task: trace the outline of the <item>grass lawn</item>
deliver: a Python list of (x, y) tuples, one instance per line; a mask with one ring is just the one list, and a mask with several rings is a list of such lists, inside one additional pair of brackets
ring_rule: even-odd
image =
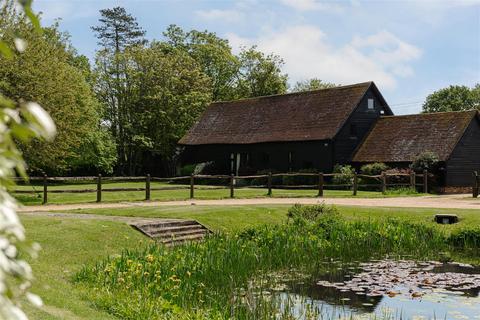
[[(96, 184), (66, 184), (64, 185), (50, 185), (47, 190), (57, 190), (61, 189), (68, 190), (88, 189), (93, 191), (86, 193), (48, 193), (48, 202), (54, 204), (87, 203), (96, 201)], [(188, 185), (168, 185), (164, 183), (152, 182), (151, 188), (169, 187), (182, 188), (177, 190), (151, 190), (151, 200), (163, 201), (182, 200), (189, 199), (190, 192)], [(141, 201), (145, 199), (145, 191), (118, 191), (114, 192), (102, 192), (102, 202), (108, 202), (131, 201)], [(18, 185), (15, 190), (33, 190), (37, 192), (36, 194), (15, 194), (16, 198), (25, 205), (38, 205), (42, 204), (42, 198), (43, 186), (33, 186)], [(210, 186), (206, 186), (202, 185), (195, 188), (195, 199), (221, 199), (230, 197), (230, 189), (215, 189)], [(315, 197), (319, 191), (315, 190), (298, 190), (272, 189), (273, 197)], [(358, 197), (374, 198), (404, 196), (414, 196), (423, 195), (420, 193), (414, 193), (398, 192), (393, 190), (384, 195), (380, 192), (372, 191), (358, 191)], [(244, 188), (235, 190), (235, 198), (255, 198), (267, 196), (267, 189), (259, 188)], [(145, 188), (145, 182), (113, 182), (103, 184), (102, 188)], [(324, 197), (352, 197), (352, 190), (324, 190)]]
[(44, 301), (45, 305), (41, 310), (28, 308), (29, 318), (34, 319), (116, 319), (103, 311), (98, 311), (82, 298), (82, 291), (74, 286), (70, 280), (74, 273), (78, 271), (83, 264), (88, 263), (92, 264), (110, 255), (117, 254), (126, 248), (134, 248), (139, 245), (142, 240), (144, 244), (147, 239), (127, 225), (119, 222), (46, 217), (33, 217), (21, 216), (22, 221), (26, 229), (28, 239), (40, 243), (42, 247), (39, 257), (31, 263), (36, 278), (32, 291), (40, 295)]
[[(37, 279), (32, 290), (42, 297), (46, 305), (42, 310), (29, 309), (31, 319), (114, 319), (109, 315), (96, 309), (88, 302), (83, 299), (82, 290), (70, 282), (71, 277), (85, 264), (91, 265), (110, 255), (118, 254), (125, 248), (134, 248), (145, 243), (149, 240), (133, 229), (121, 222), (53, 217), (21, 216), (27, 232), (28, 239), (40, 243), (43, 249), (39, 258), (31, 263)], [(193, 218), (215, 230), (232, 231), (267, 223), (280, 223), (286, 219), (286, 212), (290, 206), (285, 205), (225, 206), (197, 206), (179, 207), (142, 207), (115, 209), (86, 209), (71, 211), (77, 213), (87, 213), (103, 215), (150, 217)], [(340, 213), (350, 219), (380, 219), (392, 217), (434, 225), (432, 218), (435, 213), (452, 213), (449, 209), (370, 208), (366, 207), (351, 207), (339, 206)], [(461, 220), (457, 225), (437, 227), (447, 229), (447, 232), (467, 227), (480, 226), (480, 210), (455, 210)]]
[[(218, 206), (206, 206), (194, 205), (196, 206), (148, 207), (140, 207), (108, 209), (77, 209), (70, 212), (104, 215), (159, 218), (184, 218), (195, 219), (214, 230), (230, 231), (267, 223), (280, 223), (285, 220), (287, 211), (290, 205), (260, 205)], [(406, 208), (365, 207), (351, 206), (337, 206), (341, 214), (349, 219), (374, 219), (397, 218), (412, 222), (416, 222), (434, 225), (449, 231), (467, 227), (480, 226), (480, 210), (460, 209)], [(438, 213), (454, 213), (459, 216), (460, 222), (453, 225), (439, 225), (433, 222), (433, 216)]]

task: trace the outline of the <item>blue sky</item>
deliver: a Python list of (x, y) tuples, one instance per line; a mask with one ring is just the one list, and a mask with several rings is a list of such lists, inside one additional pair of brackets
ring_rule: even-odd
[(220, 36), (228, 39), (236, 52), (241, 45), (257, 45), (260, 50), (279, 54), (285, 61), (284, 71), (289, 74), (292, 84), (298, 80), (316, 77), (329, 82), (344, 84), (374, 80), (396, 114), (416, 113), (421, 110), (421, 104), (429, 93), (451, 84), (473, 85), (480, 82), (480, 0), (363, 1), (359, 0), (337, 1), (305, 0), (250, 0), (228, 1), (185, 0), (181, 1), (165, 0), (125, 0), (121, 1), (105, 0), (35, 0), (34, 9), (43, 12), (43, 24), (49, 25), (59, 17), (61, 29), (70, 33), (72, 42), (79, 52), (93, 59), (96, 48), (96, 40), (89, 27), (97, 24), (100, 9), (123, 5), (146, 31), (148, 39), (161, 39), (163, 32), (169, 24), (176, 24), (185, 29), (194, 29), (214, 31)]

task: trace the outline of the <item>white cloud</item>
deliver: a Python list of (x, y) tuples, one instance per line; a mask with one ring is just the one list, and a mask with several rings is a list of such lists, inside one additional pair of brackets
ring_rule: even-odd
[(200, 17), (202, 19), (212, 21), (218, 21), (220, 20), (226, 22), (237, 22), (242, 21), (244, 17), (244, 13), (238, 10), (232, 9), (223, 10), (217, 9), (213, 9), (209, 10), (202, 10), (196, 11), (196, 15)]
[(282, 57), (285, 62), (284, 70), (293, 82), (314, 77), (331, 82), (345, 84), (372, 80), (378, 83), (383, 88), (392, 89), (396, 87), (398, 77), (404, 77), (411, 76), (414, 72), (409, 63), (421, 57), (421, 50), (386, 31), (382, 31), (366, 37), (355, 36), (350, 42), (340, 46), (335, 46), (329, 42), (325, 33), (317, 27), (309, 25), (298, 25), (274, 32), (267, 32), (257, 38), (242, 38), (235, 34), (227, 34), (228, 39), (233, 47), (257, 45), (259, 49), (267, 53), (272, 52)]
[(298, 11), (312, 11), (323, 10), (336, 11), (341, 10), (342, 6), (339, 2), (336, 3), (331, 1), (311, 0), (280, 0), (281, 3), (294, 9)]

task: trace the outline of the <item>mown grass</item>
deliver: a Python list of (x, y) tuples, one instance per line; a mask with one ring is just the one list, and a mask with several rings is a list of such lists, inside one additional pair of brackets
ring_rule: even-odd
[(31, 264), (35, 278), (33, 291), (41, 296), (45, 304), (44, 308), (38, 309), (28, 308), (29, 319), (43, 319), (74, 320), (83, 319), (87, 320), (96, 319), (116, 319), (115, 317), (100, 309), (93, 307), (91, 303), (84, 299), (84, 292), (72, 284), (71, 278), (85, 263), (92, 264), (99, 260), (112, 255), (121, 253), (121, 250), (138, 248), (145, 244), (148, 240), (142, 235), (124, 223), (119, 222), (65, 218), (20, 216), (25, 227), (28, 240), (38, 242), (42, 248), (37, 259), (33, 260)]
[(123, 319), (166, 319), (193, 318), (210, 319), (214, 318), (257, 319), (270, 319), (279, 309), (268, 300), (254, 299), (255, 292), (262, 291), (262, 287), (250, 288), (252, 279), (268, 279), (272, 272), (293, 269), (304, 274), (313, 275), (324, 271), (324, 262), (332, 259), (346, 261), (361, 260), (383, 257), (386, 253), (390, 256), (409, 256), (420, 259), (439, 258), (439, 253), (468, 249), (478, 253), (480, 230), (471, 233), (471, 238), (453, 237), (435, 227), (395, 219), (377, 220), (348, 220), (335, 213), (328, 207), (322, 206), (320, 218), (312, 222), (296, 217), (293, 222), (251, 228), (239, 233), (227, 234), (218, 234), (201, 243), (188, 244), (170, 249), (157, 245), (151, 245), (142, 250), (125, 250), (120, 257), (108, 258), (93, 266), (87, 266), (75, 276), (78, 282), (91, 288), (89, 296), (98, 306)]
[[(151, 190), (151, 200), (163, 201), (184, 200), (189, 199), (190, 193), (188, 185), (170, 185), (165, 183), (155, 182), (151, 182), (151, 188), (165, 188), (169, 187), (182, 188), (177, 190)], [(86, 203), (96, 201), (96, 191), (85, 193), (48, 193), (48, 203), (55, 204)], [(145, 191), (118, 191), (114, 192), (102, 192), (102, 202), (137, 201), (145, 200)], [(40, 185), (33, 186), (27, 185), (20, 185), (15, 187), (16, 190), (25, 190), (36, 191), (36, 194), (22, 194), (18, 193), (14, 194), (17, 199), (25, 205), (38, 205), (42, 204), (42, 196), (43, 187)], [(213, 186), (199, 185), (195, 191), (195, 199), (222, 199), (231, 197), (229, 189), (217, 189)], [(407, 196), (418, 196), (423, 194), (410, 191), (407, 189), (389, 190), (385, 195), (380, 192), (374, 191), (358, 191), (357, 197), (372, 198)], [(280, 189), (272, 189), (273, 197), (317, 197), (318, 190), (302, 190)], [(235, 198), (256, 198), (267, 197), (267, 189), (263, 188), (241, 188), (235, 190)], [(49, 185), (47, 190), (74, 190), (85, 189), (96, 190), (96, 184), (77, 184), (63, 184)], [(101, 188), (145, 188), (145, 182), (105, 182)], [(324, 197), (353, 197), (351, 190), (324, 190)]]
[[(145, 217), (154, 218), (177, 218), (194, 219), (214, 230), (229, 232), (263, 224), (278, 224), (284, 222), (290, 205), (248, 205), (212, 206), (194, 205), (196, 206), (171, 206), (118, 208), (114, 209), (104, 208), (71, 210), (72, 213), (80, 213), (113, 216)], [(409, 208), (370, 207), (348, 206), (337, 206), (339, 213), (347, 219), (352, 220), (372, 220), (394, 218), (409, 222), (422, 223), (450, 232), (480, 225), (480, 210), (464, 209)], [(460, 222), (452, 225), (439, 225), (434, 222), (434, 215), (440, 213), (453, 213), (458, 215)]]

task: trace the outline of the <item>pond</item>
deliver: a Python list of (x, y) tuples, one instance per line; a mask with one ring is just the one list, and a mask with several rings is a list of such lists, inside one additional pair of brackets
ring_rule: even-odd
[(360, 263), (345, 265), (317, 278), (313, 281), (297, 280), (285, 281), (278, 291), (273, 291), (272, 298), (278, 303), (283, 314), (288, 313), (299, 319), (461, 319), (480, 319), (480, 268), (465, 264), (455, 263), (441, 263), (436, 261), (420, 262), (405, 260), (379, 260), (366, 263)]

